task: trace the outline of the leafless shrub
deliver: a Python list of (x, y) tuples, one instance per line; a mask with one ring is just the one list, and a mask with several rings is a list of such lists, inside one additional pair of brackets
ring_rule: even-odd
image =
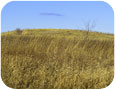
[(22, 30), (19, 28), (18, 28), (15, 30), (18, 35), (21, 35), (22, 34)]
[(94, 28), (95, 28), (96, 24), (94, 20), (93, 21), (91, 20), (87, 21), (89, 22), (84, 23), (85, 30), (87, 30), (86, 34), (85, 32), (85, 36), (84, 40), (87, 40), (89, 36), (89, 32)]

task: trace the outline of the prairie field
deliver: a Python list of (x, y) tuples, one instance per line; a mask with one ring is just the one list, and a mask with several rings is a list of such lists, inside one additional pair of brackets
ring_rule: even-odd
[(14, 31), (6, 32), (1, 34), (1, 76), (3, 81), (8, 87), (20, 89), (28, 89), (26, 88), (33, 89), (99, 89), (104, 88), (111, 84), (114, 77), (114, 36), (115, 35), (111, 34), (96, 32), (89, 32), (87, 36), (87, 31), (81, 30), (59, 29), (25, 29), (21, 31)]

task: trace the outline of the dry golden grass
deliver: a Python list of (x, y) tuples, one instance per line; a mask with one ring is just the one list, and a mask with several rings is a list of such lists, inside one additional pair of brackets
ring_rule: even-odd
[(18, 88), (49, 89), (89, 89), (95, 89), (104, 88), (108, 86), (112, 81), (114, 76), (114, 36), (110, 34), (99, 33), (95, 32), (90, 32), (89, 35), (88, 39), (84, 39), (86, 32), (87, 31), (73, 30), (69, 30), (47, 29), (42, 29), (34, 30), (36, 29), (32, 30), (24, 30), (21, 35), (18, 35), (16, 31), (9, 32), (5, 33), (2, 33), (1, 38), (2, 40), (1, 44), (2, 44), (1, 50), (2, 54), (1, 55), (2, 75), (2, 79), (4, 83), (8, 86), (12, 88)]

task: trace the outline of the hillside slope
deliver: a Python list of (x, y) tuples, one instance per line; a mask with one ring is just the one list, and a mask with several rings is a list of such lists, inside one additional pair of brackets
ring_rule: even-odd
[(20, 32), (14, 31), (3, 33), (1, 35), (1, 43), (2, 45), (1, 50), (2, 54), (1, 55), (2, 75), (2, 79), (6, 85), (12, 88), (21, 88), (46, 89), (50, 88), (51, 89), (58, 89), (62, 88), (63, 89), (67, 88), (69, 89), (73, 88), (78, 89), (85, 89), (89, 88), (91, 89), (100, 88), (104, 88), (109, 85), (112, 81), (114, 76), (114, 35), (110, 34), (101, 33), (95, 32), (89, 32), (88, 36), (86, 36), (87, 31), (75, 30), (50, 29), (34, 29), (30, 30), (24, 30)]

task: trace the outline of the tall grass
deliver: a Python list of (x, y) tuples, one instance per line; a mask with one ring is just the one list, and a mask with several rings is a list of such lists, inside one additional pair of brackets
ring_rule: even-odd
[(14, 32), (13, 32), (2, 34), (2, 45), (1, 49), (2, 55), (1, 54), (2, 72), (2, 79), (6, 85), (12, 88), (31, 88), (36, 89), (34, 88), (41, 89), (61, 89), (59, 88), (66, 89), (95, 89), (104, 88), (109, 85), (112, 81), (114, 76), (114, 44), (113, 35), (93, 32), (90, 32), (89, 36), (87, 40), (83, 40), (85, 31), (67, 30), (51, 30), (47, 29), (45, 30), (24, 30), (21, 35), (16, 35), (14, 30)]

